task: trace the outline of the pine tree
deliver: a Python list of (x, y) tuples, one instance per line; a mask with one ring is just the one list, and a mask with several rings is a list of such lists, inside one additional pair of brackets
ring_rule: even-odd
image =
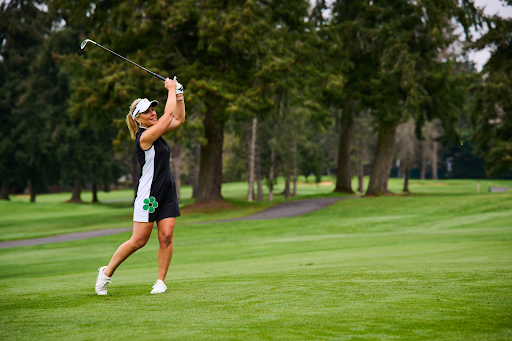
[[(338, 153), (337, 176), (335, 192), (348, 193), (354, 193), (351, 187), (352, 170), (351, 165), (351, 157), (354, 132), (354, 121), (356, 114), (365, 108), (365, 99), (370, 90), (368, 86), (368, 80), (377, 70), (377, 62), (367, 47), (367, 29), (371, 27), (373, 18), (371, 8), (367, 1), (350, 1), (338, 0), (332, 4), (332, 20), (326, 28), (326, 33), (331, 43), (328, 50), (329, 54), (331, 82), (324, 93), (330, 107), (341, 110), (341, 116), (338, 120), (340, 131)], [(338, 87), (334, 86), (338, 82)]]
[[(482, 49), (488, 46), (492, 46), (493, 50), (490, 58), (483, 68), (481, 82), (472, 89), (473, 96), (470, 109), (471, 135), (472, 140), (476, 142), (475, 151), (479, 156), (483, 157), (486, 163), (486, 171), (489, 176), (496, 177), (508, 170), (512, 170), (512, 112), (512, 45), (511, 41), (512, 33), (512, 19), (503, 19), (496, 16), (488, 20), (489, 31), (472, 46), (476, 49)], [(508, 5), (512, 5), (512, 1), (507, 1)]]
[(50, 31), (51, 21), (47, 13), (42, 11), (40, 1), (30, 1), (14, 0), (0, 4), (0, 53), (2, 61), (2, 66), (0, 81), (0, 109), (3, 122), (0, 131), (0, 157), (2, 161), (0, 168), (0, 176), (2, 180), (2, 188), (1, 199), (8, 199), (9, 187), (15, 184), (24, 186), (28, 184), (31, 196), (31, 201), (35, 201), (35, 193), (43, 188), (49, 174), (47, 165), (49, 153), (47, 140), (41, 132), (42, 125), (41, 108), (31, 102), (34, 94), (31, 90), (34, 81), (33, 77), (40, 59), (39, 51)]
[(378, 127), (377, 149), (372, 167), (367, 195), (376, 195), (388, 193), (387, 184), (389, 176), (389, 168), (392, 161), (397, 125), (411, 118), (415, 119), (419, 128), (425, 120), (441, 119), (447, 137), (453, 136), (454, 127), (465, 101), (466, 75), (458, 70), (458, 65), (453, 59), (443, 60), (439, 57), (439, 51), (447, 48), (456, 38), (446, 33), (451, 30), (451, 20), (461, 23), (469, 37), (469, 27), (478, 23), (478, 14), (471, 1), (447, 1), (440, 3), (435, 1), (405, 2), (391, 0), (387, 1), (371, 2), (367, 11), (373, 18), (370, 26), (366, 28), (364, 42), (379, 66), (377, 71), (367, 80), (370, 87), (370, 102)]

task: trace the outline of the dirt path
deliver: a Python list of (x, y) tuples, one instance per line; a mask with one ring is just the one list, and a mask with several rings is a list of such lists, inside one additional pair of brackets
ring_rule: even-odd
[[(260, 212), (243, 217), (231, 219), (196, 223), (194, 224), (204, 224), (235, 221), (250, 220), (262, 220), (283, 218), (296, 216), (316, 211), (322, 209), (342, 200), (359, 198), (355, 196), (349, 197), (323, 198), (291, 201), (278, 204)], [(117, 234), (133, 230), (131, 228), (120, 228), (116, 229), (110, 229), (81, 232), (65, 234), (41, 238), (12, 241), (0, 242), (0, 248), (7, 248), (21, 246), (28, 246), (64, 242), (92, 238)]]

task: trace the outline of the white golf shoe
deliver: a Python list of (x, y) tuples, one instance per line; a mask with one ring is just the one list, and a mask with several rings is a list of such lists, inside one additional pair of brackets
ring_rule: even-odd
[(151, 294), (156, 294), (165, 293), (167, 289), (167, 287), (162, 280), (158, 279), (153, 286), (153, 291), (152, 289)]
[(107, 267), (105, 266), (98, 268), (97, 278), (96, 282), (95, 289), (97, 295), (107, 295), (107, 287), (110, 282), (111, 284), (111, 278), (107, 277), (104, 273), (103, 270)]

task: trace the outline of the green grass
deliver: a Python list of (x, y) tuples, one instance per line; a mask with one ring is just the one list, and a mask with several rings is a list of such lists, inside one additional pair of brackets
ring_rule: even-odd
[[(11, 202), (0, 201), (0, 241), (6, 241), (33, 238), (38, 238), (67, 233), (104, 229), (131, 227), (133, 210), (131, 204), (133, 196), (133, 190), (122, 190), (97, 193), (102, 204), (90, 204), (92, 197), (91, 192), (84, 192), (82, 198), (87, 204), (72, 204), (63, 203), (71, 197), (69, 193), (38, 195), (36, 199), (36, 204), (29, 203), (29, 198), (25, 195), (11, 196)], [(272, 205), (284, 201), (284, 196), (278, 194), (284, 190), (284, 182), (281, 178), (275, 189), (276, 194), (272, 203), (268, 202), (268, 189), (264, 186), (264, 201), (260, 203), (256, 202), (250, 203), (246, 202), (247, 190), (247, 183), (232, 183), (224, 184), (222, 188), (222, 194), (233, 205), (233, 209), (228, 211), (217, 211), (213, 210), (189, 213), (179, 218), (180, 223), (185, 224), (234, 218), (251, 214), (267, 208)], [(430, 180), (410, 180), (410, 190), (417, 195), (459, 195), (467, 193), (476, 193), (477, 180), (434, 181)], [(292, 200), (341, 195), (333, 192), (334, 186), (333, 178), (323, 177), (321, 186), (314, 183), (304, 183), (304, 177), (299, 177), (298, 196)], [(481, 195), (487, 194), (487, 188), (493, 186), (512, 186), (512, 181), (498, 181), (486, 180), (481, 182)], [(180, 203), (182, 207), (192, 203), (190, 186), (184, 186), (181, 191), (182, 199)], [(399, 193), (403, 186), (403, 181), (398, 179), (391, 179), (389, 186), (392, 191)], [(357, 188), (357, 179), (353, 179), (353, 188)], [(365, 178), (365, 187), (369, 179)]]
[[(274, 220), (185, 225), (186, 216), (179, 218), (175, 233), (175, 253), (167, 282), (168, 292), (162, 295), (148, 295), (157, 273), (157, 240), (155, 232), (147, 246), (128, 259), (116, 272), (107, 297), (95, 296), (93, 287), (96, 269), (107, 262), (120, 243), (129, 238), (130, 233), (71, 242), (0, 250), (0, 340), (64, 339), (83, 340), (110, 339), (175, 340), (512, 340), (512, 193), (486, 193), (487, 186), (512, 186), (511, 181), (481, 182), (482, 193), (476, 193), (476, 181), (412, 181), (410, 186), (414, 195), (372, 198), (343, 201), (322, 210), (298, 217)], [(71, 223), (77, 219), (67, 207), (109, 210), (113, 213), (130, 209), (103, 205), (70, 205), (49, 202), (30, 205), (17, 221), (23, 224), (34, 210), (34, 215), (27, 225), (38, 224), (37, 215), (44, 216), (44, 205), (56, 205), (55, 211)], [(250, 204), (239, 201), (245, 194), (243, 184), (232, 184), (234, 211), (218, 212), (213, 216), (220, 219), (269, 204)], [(389, 187), (398, 192), (402, 182), (392, 179)], [(318, 195), (312, 186), (310, 196)]]
[[(30, 203), (28, 195), (12, 195), (9, 201), (0, 201), (0, 241), (4, 241), (33, 238), (37, 238), (60, 234), (93, 230), (131, 227), (132, 223), (133, 207), (132, 209), (133, 193), (132, 189), (107, 192), (97, 192), (101, 204), (91, 204), (92, 198), (91, 192), (83, 192), (82, 199), (87, 204), (74, 204), (64, 203), (71, 197), (70, 193), (65, 193), (38, 195), (36, 199), (36, 204)], [(276, 203), (284, 201), (284, 196), (276, 195), (273, 203), (268, 202), (268, 189), (264, 189), (265, 201), (260, 203), (256, 202), (250, 203), (246, 202), (247, 188), (247, 183), (230, 183), (223, 185), (222, 194), (233, 205), (233, 209), (228, 211), (216, 211), (212, 210), (187, 214), (180, 218), (180, 222), (184, 224), (234, 218), (243, 216), (260, 211)], [(311, 197), (331, 195), (335, 185), (321, 186), (312, 183), (298, 185), (298, 195), (295, 199), (302, 199)], [(194, 202), (191, 198), (192, 191), (190, 186), (184, 186), (181, 191), (182, 199), (180, 203), (181, 208)], [(276, 187), (276, 194), (284, 189), (284, 184), (281, 180)]]

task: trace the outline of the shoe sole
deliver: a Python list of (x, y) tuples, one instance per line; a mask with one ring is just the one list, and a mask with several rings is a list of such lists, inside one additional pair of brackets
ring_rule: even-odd
[(149, 294), (161, 294), (167, 292), (165, 291), (163, 292), (152, 292)]

